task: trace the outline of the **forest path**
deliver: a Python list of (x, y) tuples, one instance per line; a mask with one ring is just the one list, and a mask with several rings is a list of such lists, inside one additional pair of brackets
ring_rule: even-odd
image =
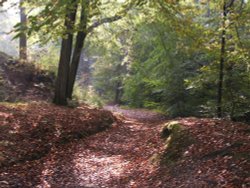
[(52, 148), (48, 155), (38, 160), (27, 162), (23, 164), (14, 165), (1, 174), (0, 183), (1, 188), (13, 187), (58, 188), (99, 188), (104, 187), (111, 188), (115, 187), (119, 188), (128, 187), (162, 187), (160, 179), (157, 175), (159, 168), (155, 165), (153, 165), (150, 159), (155, 153), (161, 152), (162, 148), (163, 142), (160, 138), (160, 131), (163, 120), (162, 116), (152, 112), (143, 110), (125, 110), (115, 106), (108, 106), (104, 108), (115, 113), (123, 114), (123, 116), (118, 115), (119, 121), (107, 130), (88, 137), (86, 139), (78, 140)]
[[(177, 119), (185, 128), (193, 144), (187, 147), (181, 143), (186, 142), (186, 137), (181, 136), (173, 147), (168, 149), (168, 153), (173, 154), (178, 161), (169, 165), (163, 165), (157, 164), (157, 158), (156, 154), (163, 154), (164, 150), (164, 139), (161, 139), (161, 132), (162, 126), (167, 120), (159, 114), (145, 110), (130, 110), (122, 109), (116, 106), (107, 106), (104, 108), (117, 114), (118, 121), (107, 130), (85, 138), (86, 139), (76, 139), (69, 142), (51, 145), (51, 148), (46, 155), (30, 161), (23, 161), (17, 164), (7, 167), (3, 167), (0, 171), (0, 188), (7, 188), (76, 188), (134, 188), (197, 187), (249, 187), (249, 157), (250, 145), (249, 126), (245, 124), (206, 118), (183, 118)], [(86, 108), (83, 114), (78, 112), (64, 109), (63, 113), (60, 111), (52, 115), (67, 121), (61, 121), (68, 127), (68, 118), (74, 115), (76, 121), (85, 115), (84, 120), (89, 119)], [(90, 121), (82, 121), (78, 122), (77, 126), (83, 126), (87, 127), (91, 126)], [(31, 149), (37, 149), (41, 146), (36, 142), (32, 143), (32, 138), (29, 142)], [(43, 141), (43, 145), (49, 143), (54, 136), (61, 129), (56, 129), (56, 131), (51, 137), (45, 138), (48, 143)], [(92, 118), (98, 116), (101, 111), (92, 108)], [(104, 120), (99, 117), (95, 124), (100, 126)], [(23, 121), (26, 126), (27, 121), (26, 116), (16, 120)], [(50, 113), (55, 110), (60, 107), (50, 107)], [(25, 154), (31, 150), (26, 151), (25, 148), (19, 148)], [(37, 113), (42, 111), (35, 111), (35, 105), (32, 109)], [(27, 138), (28, 134), (19, 138)], [(42, 109), (47, 111), (45, 104)], [(7, 114), (2, 112), (2, 117)], [(10, 124), (14, 123), (10, 120)], [(45, 124), (49, 119), (47, 118)]]
[(44, 187), (48, 186), (55, 187), (120, 187), (155, 187), (160, 186), (161, 182), (151, 182), (150, 178), (158, 169), (150, 162), (150, 158), (156, 153), (160, 152), (162, 144), (162, 140), (160, 140), (160, 132), (162, 117), (155, 113), (143, 110), (126, 110), (113, 106), (107, 106), (106, 109), (123, 114), (124, 118), (121, 123), (108, 130), (89, 137), (82, 141), (69, 145), (69, 150), (65, 150), (61, 153), (53, 153), (48, 161), (44, 166), (46, 167), (41, 174), (41, 186)]

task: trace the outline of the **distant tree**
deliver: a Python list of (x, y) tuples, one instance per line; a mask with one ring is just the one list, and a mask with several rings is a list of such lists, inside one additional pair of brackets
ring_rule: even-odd
[(250, 78), (249, 69), (249, 34), (246, 33), (249, 28), (249, 13), (250, 3), (245, 1), (240, 1), (226, 0), (226, 11), (223, 11), (223, 1), (195, 1), (186, 3), (183, 1), (177, 5), (172, 6), (169, 2), (159, 0), (154, 6), (150, 6), (149, 9), (136, 26), (136, 32), (133, 37), (132, 50), (133, 48), (131, 71), (125, 82), (125, 93), (124, 98), (129, 104), (139, 107), (159, 108), (165, 111), (172, 116), (198, 115), (215, 116), (235, 116), (250, 111), (249, 104), (250, 100), (249, 95), (249, 83)]
[(106, 27), (105, 26), (98, 30), (107, 34), (99, 37), (99, 32), (95, 34), (97, 39), (91, 41), (93, 47), (89, 47), (91, 52), (98, 56), (97, 60), (93, 66), (93, 85), (96, 91), (104, 101), (113, 103), (118, 104), (122, 104), (122, 99), (124, 87), (124, 81), (128, 73), (129, 59), (130, 43), (131, 33), (128, 22), (127, 24), (125, 20), (118, 23), (113, 24)]

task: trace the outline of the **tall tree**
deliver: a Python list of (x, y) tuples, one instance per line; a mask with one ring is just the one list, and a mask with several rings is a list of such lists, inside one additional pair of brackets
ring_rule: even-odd
[(226, 0), (223, 0), (222, 25), (221, 45), (220, 61), (219, 76), (218, 87), (217, 104), (217, 115), (220, 119), (222, 116), (222, 106), (223, 88), (224, 71), (224, 67), (226, 52), (226, 28), (227, 30), (226, 22), (228, 18), (228, 14), (230, 10), (234, 3), (234, 0), (230, 0), (229, 4), (228, 2), (227, 4)]
[(80, 19), (79, 30), (77, 33), (75, 45), (72, 58), (70, 65), (69, 72), (69, 76), (67, 90), (67, 97), (71, 99), (72, 97), (73, 90), (77, 72), (81, 55), (82, 50), (85, 39), (87, 35), (87, 25), (89, 9), (89, 0), (85, 0), (87, 1), (83, 1), (81, 5), (81, 14)]
[(58, 71), (58, 73), (56, 83), (55, 92), (54, 103), (60, 105), (66, 105), (67, 103), (67, 95), (66, 97), (67, 89), (67, 85), (69, 77), (70, 62), (72, 50), (73, 38), (73, 31), (76, 18), (77, 8), (77, 1), (75, 0), (71, 0), (71, 6), (69, 6), (70, 9), (65, 18), (65, 25), (64, 23), (65, 29), (65, 35), (62, 40), (60, 56)]
[[(72, 13), (71, 11), (71, 16), (66, 16), (65, 27), (68, 33), (66, 39), (63, 39), (59, 64), (55, 95), (54, 99), (54, 103), (60, 105), (67, 105), (67, 98), (72, 98), (73, 89), (81, 53), (83, 48), (85, 39), (88, 33), (92, 31), (95, 28), (103, 24), (113, 22), (118, 20), (122, 18), (121, 14), (126, 14), (127, 8), (113, 16), (100, 19), (87, 28), (88, 20), (90, 19), (88, 11), (90, 7), (90, 1), (81, 1), (81, 10), (80, 23), (78, 28), (74, 26), (78, 4), (76, 0), (72, 2), (69, 2), (69, 5), (73, 3), (75, 4)], [(69, 32), (74, 32), (74, 29), (78, 31), (77, 33), (73, 55), (72, 54), (73, 34)], [(91, 4), (93, 9), (93, 5), (96, 6), (97, 1)], [(72, 16), (72, 15), (74, 14), (74, 20)]]
[(27, 61), (27, 36), (25, 32), (24, 32), (27, 26), (27, 19), (26, 10), (23, 4), (24, 2), (24, 0), (20, 0), (20, 18), (21, 30), (24, 31), (20, 34), (19, 43), (19, 57), (21, 61)]

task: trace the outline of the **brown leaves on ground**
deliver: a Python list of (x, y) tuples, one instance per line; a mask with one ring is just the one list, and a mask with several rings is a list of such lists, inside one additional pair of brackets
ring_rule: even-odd
[[(101, 124), (102, 120), (109, 116), (106, 111), (102, 112), (84, 107), (77, 109), (70, 109), (44, 104), (38, 104), (31, 107), (21, 106), (20, 109), (8, 107), (1, 107), (0, 121), (5, 122), (6, 125), (13, 125), (9, 132), (14, 135), (22, 133), (20, 138), (29, 140), (22, 143), (32, 143), (32, 134), (38, 141), (37, 146), (43, 147), (51, 142), (55, 143), (44, 156), (36, 160), (21, 162), (1, 168), (0, 173), (0, 187), (93, 187), (116, 187), (120, 188), (127, 187), (191, 187), (249, 187), (249, 126), (244, 124), (221, 120), (189, 118), (177, 119), (186, 129), (194, 142), (187, 147), (175, 161), (173, 165), (167, 166), (160, 161), (165, 153), (164, 140), (160, 138), (162, 126), (164, 122), (162, 117), (144, 110), (122, 110), (118, 108), (108, 108), (126, 116), (119, 122), (114, 124), (111, 128), (80, 140), (74, 139), (79, 136), (72, 136), (68, 141), (66, 135), (73, 132), (79, 132), (80, 123), (85, 128)], [(15, 142), (14, 138), (8, 142), (2, 143), (1, 147), (8, 151), (8, 147), (27, 150), (10, 143)], [(8, 134), (1, 134), (1, 140), (11, 139)], [(41, 128), (32, 132), (33, 126)], [(43, 132), (43, 138), (39, 133)], [(8, 124), (9, 120), (13, 122)]]
[(33, 103), (29, 104), (22, 104), (15, 106), (8, 105), (8, 104), (0, 106), (0, 152), (0, 167), (9, 166), (19, 163), (39, 159), (47, 154), (50, 150), (59, 145), (77, 139), (85, 137), (90, 134), (96, 133), (109, 127), (114, 122), (114, 118), (110, 112), (102, 110), (92, 109), (87, 106), (82, 106), (75, 109), (60, 107), (51, 104), (43, 103)]
[(188, 131), (188, 133), (194, 142), (186, 148), (181, 157), (177, 159), (175, 165), (170, 168), (167, 165), (160, 170), (168, 172), (167, 179), (164, 180), (165, 184), (165, 187), (229, 187), (250, 187), (250, 142), (249, 125), (224, 120), (189, 118), (179, 119), (179, 121)]

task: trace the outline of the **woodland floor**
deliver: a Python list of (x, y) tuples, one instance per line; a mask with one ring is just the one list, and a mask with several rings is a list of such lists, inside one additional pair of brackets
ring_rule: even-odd
[[(176, 119), (187, 128), (195, 141), (193, 144), (186, 148), (182, 156), (174, 163), (165, 166), (161, 161), (161, 154), (165, 153), (164, 141), (161, 137), (161, 133), (162, 125), (169, 120), (158, 114), (144, 110), (126, 110), (113, 106), (108, 106), (105, 108), (116, 113), (118, 121), (114, 122), (112, 127), (82, 139), (75, 137), (71, 140), (64, 143), (54, 144), (47, 150), (46, 154), (32, 160), (22, 161), (4, 166), (0, 168), (0, 187), (40, 187), (64, 188), (83, 187), (95, 188), (104, 187), (111, 188), (136, 187), (141, 188), (146, 187), (150, 188), (161, 187), (188, 187), (192, 188), (211, 187), (240, 187), (245, 188), (250, 187), (250, 164), (249, 162), (250, 144), (249, 126), (244, 124), (210, 119), (200, 119), (194, 118)], [(82, 112), (96, 113), (86, 107), (82, 107), (83, 112), (76, 111), (72, 112), (68, 109), (62, 111), (56, 107), (45, 105), (42, 112), (36, 105), (30, 111), (26, 109), (25, 113), (32, 114), (30, 113), (45, 115), (47, 119), (39, 121), (46, 124), (51, 121), (49, 114), (59, 111), (53, 122), (59, 122), (63, 121), (63, 115), (73, 115), (69, 122), (62, 122), (62, 124), (77, 123), (83, 123), (76, 120), (82, 117), (90, 118)], [(20, 113), (13, 113), (10, 116), (10, 109), (6, 109), (2, 107), (0, 111), (2, 119), (11, 118)], [(94, 123), (99, 124), (103, 121), (95, 121), (90, 124), (86, 123), (91, 127)], [(43, 140), (43, 138), (38, 138), (44, 142), (39, 144), (48, 144), (49, 140)], [(52, 139), (53, 135), (46, 137), (46, 139)], [(25, 121), (27, 115), (22, 119), (18, 121)], [(98, 120), (102, 120), (102, 115)], [(34, 118), (29, 120), (34, 122)], [(58, 143), (58, 139), (53, 142)], [(1, 143), (5, 145), (9, 143)]]

